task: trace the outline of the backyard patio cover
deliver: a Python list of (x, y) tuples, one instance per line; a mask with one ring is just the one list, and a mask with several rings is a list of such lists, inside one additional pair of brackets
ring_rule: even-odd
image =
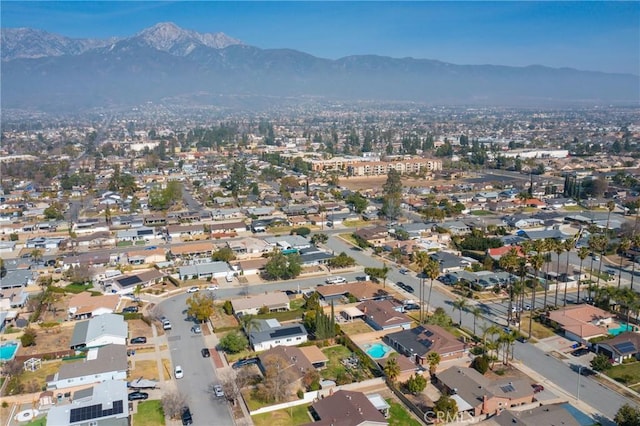
[(343, 308), (341, 312), (348, 318), (346, 319), (352, 320), (355, 318), (361, 317), (365, 315), (361, 310), (354, 306), (351, 307)]

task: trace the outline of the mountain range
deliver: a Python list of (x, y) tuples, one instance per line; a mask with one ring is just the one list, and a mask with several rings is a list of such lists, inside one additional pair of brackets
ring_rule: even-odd
[(350, 56), (334, 60), (320, 58), (292, 49), (262, 49), (247, 45), (222, 33), (200, 33), (183, 29), (172, 23), (159, 23), (130, 37), (101, 40), (74, 39), (29, 28), (3, 28), (1, 32), (2, 58), (2, 107), (45, 110), (76, 110), (100, 106), (115, 107), (135, 105), (144, 102), (204, 103), (224, 106), (242, 99), (245, 104), (276, 104), (280, 101), (295, 99), (406, 101), (435, 104), (538, 106), (612, 103), (639, 105), (640, 78), (634, 75), (605, 73), (539, 66), (517, 67), (494, 65), (457, 65), (429, 59), (395, 58), (371, 55)]

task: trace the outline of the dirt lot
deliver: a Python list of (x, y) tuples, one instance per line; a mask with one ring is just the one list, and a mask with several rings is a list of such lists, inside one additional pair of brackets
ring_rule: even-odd
[(141, 377), (150, 380), (159, 380), (159, 376), (158, 372), (157, 363), (155, 360), (145, 360), (141, 361), (134, 361), (134, 367), (129, 373), (128, 379), (131, 380), (136, 379)]
[(152, 336), (152, 331), (151, 327), (141, 320), (127, 320), (128, 325), (129, 333), (130, 338), (143, 336), (148, 338), (149, 340)]
[(43, 329), (37, 326), (32, 326), (36, 331), (36, 345), (28, 347), (20, 346), (17, 353), (18, 356), (29, 355), (68, 350), (73, 332), (74, 327), (72, 322), (67, 322), (55, 327)]
[[(349, 189), (357, 191), (364, 191), (369, 190), (373, 192), (377, 192), (382, 189), (382, 187), (386, 181), (387, 175), (381, 176), (360, 177), (342, 178), (339, 179), (340, 185)], [(417, 187), (432, 186), (452, 183), (449, 181), (437, 181), (421, 179), (409, 178), (403, 177), (402, 180), (403, 185), (407, 187)]]

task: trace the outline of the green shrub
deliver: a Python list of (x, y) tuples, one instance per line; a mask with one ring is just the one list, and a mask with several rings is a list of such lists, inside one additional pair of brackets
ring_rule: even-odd
[(230, 300), (226, 300), (223, 305), (223, 309), (226, 314), (228, 315), (232, 315), (233, 313), (233, 308), (232, 304)]
[(304, 391), (302, 389), (298, 389), (297, 393), (297, 397), (300, 399), (304, 398)]
[(480, 373), (484, 375), (488, 370), (490, 365), (488, 357), (485, 355), (475, 357), (471, 364), (471, 368), (473, 368)]

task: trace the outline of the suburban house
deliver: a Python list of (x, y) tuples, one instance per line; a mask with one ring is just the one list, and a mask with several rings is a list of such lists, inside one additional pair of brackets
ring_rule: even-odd
[(402, 310), (402, 305), (396, 305), (388, 300), (377, 301), (369, 300), (357, 305), (357, 307), (364, 315), (364, 321), (376, 330), (388, 330), (398, 328), (405, 329), (409, 329), (414, 321), (411, 318), (398, 310)]
[(460, 221), (448, 221), (450, 222), (445, 222), (440, 225), (440, 227), (448, 231), (452, 235), (465, 235), (471, 233), (470, 227), (464, 223)]
[(78, 361), (62, 363), (58, 372), (51, 377), (47, 379), (47, 389), (61, 389), (112, 380), (126, 380), (128, 367), (127, 352), (125, 345), (109, 344), (108, 345), (89, 349), (86, 353), (86, 358)]
[(506, 426), (520, 425), (525, 426), (554, 425), (573, 426), (581, 426), (589, 424), (595, 424), (590, 416), (582, 412), (574, 406), (568, 403), (553, 403), (538, 406), (524, 410), (508, 410), (501, 412), (499, 416), (494, 416), (487, 425)]
[(384, 336), (383, 341), (398, 352), (410, 358), (417, 364), (424, 365), (429, 352), (434, 352), (438, 353), (442, 361), (461, 358), (467, 355), (468, 351), (467, 345), (458, 338), (440, 326), (434, 325), (425, 325), (402, 331), (391, 333)]
[(294, 346), (308, 341), (308, 332), (302, 324), (290, 324), (282, 325), (275, 319), (268, 319), (266, 320), (257, 320), (246, 330), (248, 335), (250, 344), (256, 352), (263, 351), (279, 345), (286, 346)]
[(105, 281), (105, 289), (110, 288), (112, 292), (120, 294), (129, 294), (135, 292), (137, 287), (144, 288), (160, 283), (164, 279), (165, 275), (156, 269), (151, 269), (136, 274), (124, 276), (119, 276), (108, 282)]
[(373, 299), (377, 300), (389, 298), (389, 293), (380, 286), (369, 281), (361, 281), (357, 282), (351, 282), (343, 284), (338, 284), (322, 286), (317, 286), (316, 291), (324, 301), (330, 304), (332, 302), (341, 302), (341, 300), (349, 295), (353, 296), (359, 301), (363, 301)]
[(47, 426), (76, 426), (91, 425), (129, 426), (129, 415), (126, 380), (108, 380), (85, 389), (74, 391), (71, 404), (56, 405), (50, 408), (47, 414)]
[(282, 250), (288, 250), (293, 249), (298, 250), (307, 249), (312, 246), (311, 242), (307, 238), (297, 235), (282, 235), (284, 236), (272, 237), (265, 237), (265, 242), (275, 248)]
[(459, 412), (468, 412), (471, 416), (490, 415), (497, 414), (508, 408), (525, 404), (533, 403), (533, 389), (529, 380), (508, 378), (493, 380), (484, 376), (472, 368), (453, 366), (436, 374), (436, 385), (443, 393), (447, 394), (456, 401)]
[(195, 257), (205, 257), (210, 258), (215, 250), (215, 245), (210, 241), (203, 241), (196, 243), (191, 243), (179, 245), (177, 246), (173, 245), (170, 250), (172, 255), (178, 257), (184, 258)]
[(310, 371), (315, 371), (316, 369), (299, 348), (295, 347), (281, 346), (276, 346), (263, 352), (258, 355), (258, 366), (264, 375), (269, 365), (274, 365), (282, 371), (286, 370), (291, 372), (290, 377), (290, 382), (286, 384), (291, 387), (292, 393), (300, 387), (299, 383), (306, 373)]
[(217, 261), (212, 262), (185, 266), (179, 267), (179, 276), (181, 280), (186, 280), (194, 278), (198, 279), (215, 278), (223, 278), (233, 273), (233, 271), (227, 262)]
[(382, 226), (376, 226), (368, 228), (362, 228), (355, 231), (353, 234), (365, 241), (369, 244), (375, 247), (379, 247), (384, 245), (389, 235), (387, 228)]
[(283, 292), (275, 292), (266, 294), (233, 299), (231, 301), (235, 315), (256, 315), (264, 306), (269, 312), (280, 311), (286, 311), (290, 310), (290, 301), (288, 296)]
[(259, 258), (239, 261), (235, 261), (231, 263), (232, 268), (240, 275), (259, 275), (263, 271), (266, 264), (268, 263), (269, 259), (261, 257)]
[(205, 232), (204, 225), (198, 224), (194, 224), (192, 225), (168, 225), (166, 228), (167, 233), (173, 240), (178, 238), (191, 240), (190, 239), (204, 238)]
[(122, 315), (108, 313), (90, 319), (85, 321), (77, 322), (75, 325), (70, 344), (70, 349), (76, 350), (101, 346), (110, 344), (121, 345), (125, 345), (128, 337), (128, 326)]
[(240, 221), (241, 222), (221, 223), (214, 223), (210, 225), (211, 237), (234, 236), (238, 234), (247, 230), (247, 226), (244, 222)]
[(378, 408), (364, 393), (355, 391), (340, 390), (332, 394), (313, 403), (310, 408), (310, 412), (316, 421), (308, 424), (308, 426), (365, 426), (388, 425), (388, 422), (381, 411), (387, 412), (389, 407), (385, 402), (386, 407), (383, 406)]
[(101, 315), (107, 313), (112, 313), (116, 310), (121, 296), (115, 295), (106, 295), (92, 296), (92, 294), (88, 292), (82, 292), (72, 297), (68, 302), (68, 310), (69, 318), (78, 320), (79, 319), (85, 319)]
[(441, 272), (444, 273), (455, 271), (459, 271), (471, 266), (474, 263), (479, 263), (474, 259), (466, 257), (462, 257), (452, 253), (443, 251), (440, 251), (429, 255), (434, 260), (439, 263)]
[(595, 352), (604, 354), (617, 363), (621, 363), (626, 359), (635, 358), (640, 361), (640, 334), (636, 332), (624, 332), (610, 339), (599, 342), (595, 345)]
[(127, 263), (131, 265), (142, 265), (146, 264), (148, 265), (160, 263), (166, 261), (166, 254), (164, 249), (158, 247), (158, 248), (145, 249), (141, 250), (133, 250), (126, 253), (125, 258)]
[(260, 258), (263, 254), (272, 252), (273, 248), (269, 243), (261, 239), (253, 237), (247, 237), (239, 240), (229, 241), (226, 244), (234, 253), (238, 259), (243, 259)]
[(613, 314), (591, 305), (587, 304), (582, 304), (578, 305), (564, 307), (557, 310), (546, 312), (546, 321), (562, 329), (566, 338), (587, 345), (589, 340), (595, 337), (606, 336), (610, 327), (616, 325), (613, 320)]

